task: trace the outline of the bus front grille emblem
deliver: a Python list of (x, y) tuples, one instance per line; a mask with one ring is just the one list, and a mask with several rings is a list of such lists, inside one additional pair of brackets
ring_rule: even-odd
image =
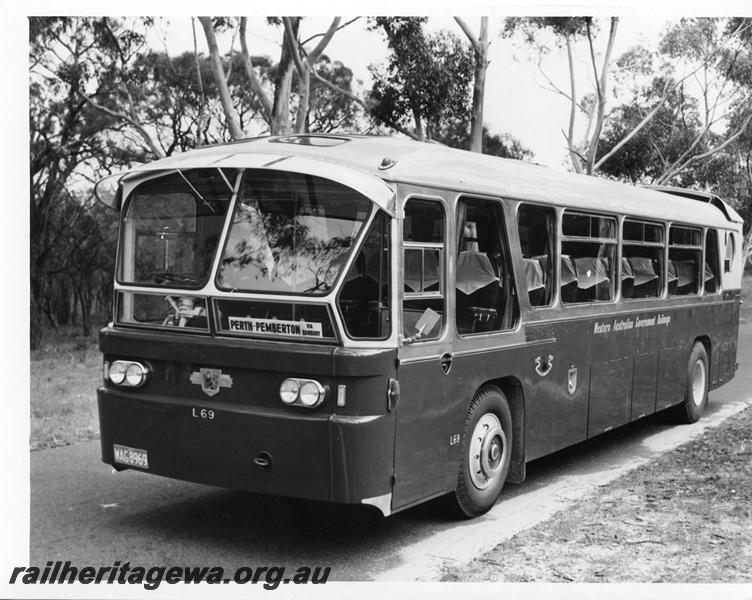
[(568, 392), (570, 396), (574, 395), (577, 385), (577, 368), (573, 366), (568, 371)]
[(547, 357), (543, 356), (539, 356), (535, 358), (535, 370), (538, 375), (545, 377), (550, 371), (552, 369), (554, 357), (550, 353)]
[(203, 392), (210, 397), (216, 395), (222, 387), (231, 389), (233, 381), (230, 375), (225, 374), (219, 369), (200, 368), (200, 370), (193, 372), (190, 376), (190, 383), (200, 385)]

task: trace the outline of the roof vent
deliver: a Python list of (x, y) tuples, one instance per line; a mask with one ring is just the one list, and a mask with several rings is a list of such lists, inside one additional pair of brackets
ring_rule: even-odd
[(336, 146), (348, 142), (349, 138), (321, 135), (291, 135), (289, 136), (278, 137), (270, 139), (270, 143), (281, 143), (320, 147), (327, 147)]

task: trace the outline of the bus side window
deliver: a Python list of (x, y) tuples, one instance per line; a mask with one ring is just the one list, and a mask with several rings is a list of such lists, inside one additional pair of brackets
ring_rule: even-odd
[(461, 334), (466, 334), (505, 330), (514, 327), (519, 312), (507, 247), (504, 237), (505, 226), (500, 204), (494, 201), (467, 199), (462, 199), (458, 206), (458, 237), (459, 244), (457, 257), (455, 285), (457, 331)]
[(438, 338), (444, 327), (445, 320), (444, 279), (444, 239), (445, 225), (443, 208), (438, 201), (411, 199), (404, 206), (403, 235), (404, 258), (403, 269), (403, 334), (408, 341), (420, 341)]
[(660, 297), (663, 290), (664, 259), (665, 239), (663, 225), (644, 222), (625, 218), (623, 226), (623, 240), (621, 269), (621, 276), (622, 296), (626, 299), (634, 299), (654, 297)]
[(565, 212), (562, 221), (562, 246), (561, 269), (562, 302), (567, 303), (600, 302), (613, 300), (615, 296), (615, 285), (617, 237), (616, 232), (617, 222), (615, 218), (589, 214)]
[(700, 287), (700, 275), (703, 237), (701, 229), (677, 226), (672, 225), (669, 234), (668, 288), (671, 295), (686, 295), (699, 293)]
[(385, 339), (390, 335), (391, 329), (389, 317), (390, 281), (390, 218), (381, 211), (375, 218), (366, 236), (362, 247), (346, 276), (338, 299), (338, 303), (348, 335), (353, 338)]
[(519, 206), (518, 215), (518, 227), (525, 278), (530, 304), (534, 307), (550, 306), (553, 302), (555, 277), (554, 276), (554, 253), (556, 230), (556, 212), (553, 208), (524, 204)]
[(705, 254), (704, 277), (704, 292), (708, 294), (716, 293), (720, 291), (720, 275), (718, 235), (716, 230), (707, 229), (705, 239)]
[(728, 273), (732, 271), (735, 254), (735, 240), (733, 232), (725, 232), (725, 249), (724, 272)]

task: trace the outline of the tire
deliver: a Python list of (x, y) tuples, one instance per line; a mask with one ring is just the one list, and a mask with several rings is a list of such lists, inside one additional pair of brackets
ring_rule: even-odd
[(684, 402), (676, 407), (675, 416), (677, 421), (684, 424), (690, 424), (698, 421), (707, 407), (708, 399), (709, 367), (707, 352), (704, 345), (697, 341), (693, 347), (688, 360), (685, 398)]
[(503, 486), (509, 470), (513, 445), (511, 412), (504, 394), (496, 386), (485, 386), (478, 391), (470, 404), (466, 418), (461, 449), (461, 456), (457, 484), (454, 494), (455, 507), (461, 517), (472, 518), (484, 514), (494, 505)]

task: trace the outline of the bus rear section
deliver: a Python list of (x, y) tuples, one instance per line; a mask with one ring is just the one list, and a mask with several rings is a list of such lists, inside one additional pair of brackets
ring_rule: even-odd
[[(280, 170), (202, 168), (141, 173), (126, 198), (122, 211), (115, 296), (115, 321), (99, 333), (104, 359), (104, 384), (98, 391), (102, 460), (118, 469), (132, 469), (185, 480), (270, 494), (337, 502), (374, 504), (388, 514), (394, 451), (394, 417), (388, 402), (396, 371), (396, 335), (391, 326), (390, 244), (391, 220), (384, 202), (375, 202), (350, 187), (322, 177)], [(384, 198), (392, 194), (384, 184)]]

